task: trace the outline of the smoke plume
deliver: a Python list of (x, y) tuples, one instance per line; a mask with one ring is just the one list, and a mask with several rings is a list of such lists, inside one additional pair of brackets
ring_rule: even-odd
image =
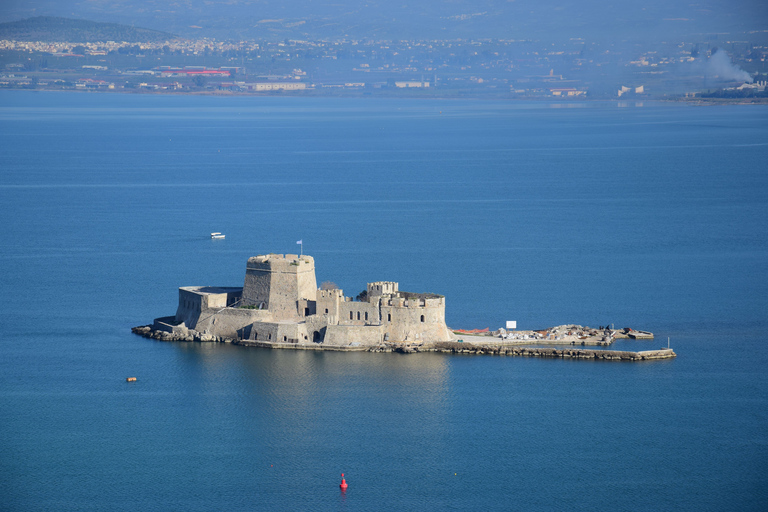
[(711, 77), (716, 77), (723, 81), (732, 81), (753, 82), (752, 77), (745, 71), (739, 67), (733, 64), (727, 53), (723, 49), (718, 49), (708, 60), (706, 66), (707, 75)]

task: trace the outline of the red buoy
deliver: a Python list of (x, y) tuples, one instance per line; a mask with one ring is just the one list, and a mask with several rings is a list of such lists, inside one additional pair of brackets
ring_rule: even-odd
[(344, 473), (342, 473), (341, 476), (342, 476), (342, 480), (340, 485), (340, 489), (344, 492), (347, 490), (348, 486), (344, 477)]

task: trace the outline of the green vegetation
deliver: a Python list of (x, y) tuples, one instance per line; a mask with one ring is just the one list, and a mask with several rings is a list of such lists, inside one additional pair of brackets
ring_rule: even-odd
[(701, 98), (724, 98), (728, 99), (749, 98), (768, 98), (768, 89), (762, 91), (758, 91), (754, 89), (722, 89), (714, 91), (699, 94)]
[(103, 23), (91, 21), (56, 17), (41, 16), (17, 21), (0, 24), (0, 39), (23, 41), (71, 41), (84, 43), (104, 41), (147, 42), (161, 41), (175, 39), (173, 34), (147, 29), (111, 23)]

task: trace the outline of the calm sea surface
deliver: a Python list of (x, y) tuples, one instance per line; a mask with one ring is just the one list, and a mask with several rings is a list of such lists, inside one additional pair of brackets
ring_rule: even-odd
[[(0, 510), (563, 510), (767, 510), (768, 496), (768, 106), (697, 107), (665, 104), (570, 103), (206, 97), (0, 92), (0, 124)], [(454, 328), (497, 328), (512, 319), (523, 329), (573, 323), (647, 329), (657, 334), (654, 342), (623, 342), (620, 348), (642, 350), (672, 343), (678, 359), (638, 364), (493, 357), (273, 351), (209, 344), (160, 343), (134, 336), (129, 328), (175, 312), (179, 285), (242, 285), (247, 257), (268, 252), (294, 253), (298, 239), (315, 259), (318, 282), (333, 280), (353, 296), (375, 280), (398, 280), (401, 289), (445, 294), (447, 323)], [(342, 471), (350, 486), (345, 496), (337, 490)], [(209, 240), (211, 231), (225, 232), (226, 241)]]

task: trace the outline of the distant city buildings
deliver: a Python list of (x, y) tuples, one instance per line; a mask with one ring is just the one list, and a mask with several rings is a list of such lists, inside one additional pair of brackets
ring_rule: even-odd
[[(368, 95), (373, 89), (428, 94), (450, 94), (519, 97), (579, 98), (590, 97), (663, 96), (667, 94), (696, 93), (713, 89), (742, 87), (742, 83), (709, 76), (701, 69), (716, 49), (723, 49), (758, 82), (768, 80), (768, 50), (755, 35), (753, 42), (723, 40), (719, 33), (690, 41), (670, 41), (643, 48), (639, 46), (593, 42), (580, 38), (558, 43), (515, 39), (400, 41), (353, 40), (325, 41), (221, 41), (205, 38), (193, 40), (180, 39), (148, 43), (109, 41), (92, 43), (27, 41), (0, 41), (0, 56), (7, 72), (0, 86), (94, 88), (94, 84), (80, 79), (113, 83), (114, 89), (169, 88), (168, 78), (176, 79), (177, 89), (207, 89), (240, 92), (271, 92), (344, 89)], [(743, 86), (739, 93), (764, 93), (758, 86)], [(55, 72), (75, 77), (49, 79), (46, 73)]]

